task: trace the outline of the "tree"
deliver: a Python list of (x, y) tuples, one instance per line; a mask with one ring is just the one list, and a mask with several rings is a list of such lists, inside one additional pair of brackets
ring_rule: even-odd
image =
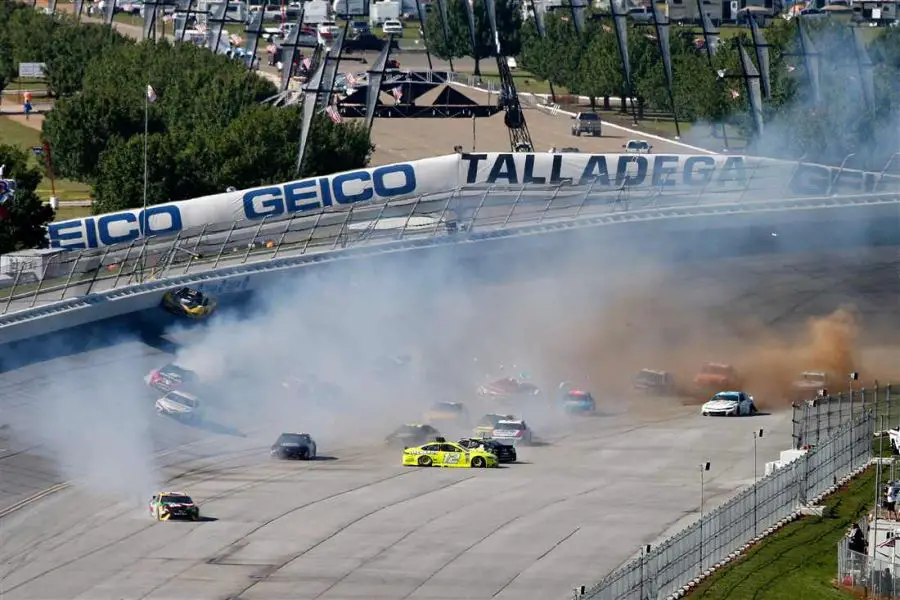
[[(255, 105), (247, 109), (223, 130), (211, 126), (204, 132), (182, 130), (150, 134), (148, 138), (148, 205), (224, 192), (229, 187), (242, 189), (295, 179), (295, 167), (302, 119), (300, 106), (281, 108)], [(102, 153), (95, 185), (94, 213), (101, 213), (140, 207), (143, 202), (143, 135), (137, 135), (125, 140), (119, 140)], [(310, 177), (358, 168), (366, 164), (372, 149), (365, 126), (353, 123), (337, 125), (320, 113), (314, 119), (310, 138), (315, 141), (306, 156), (302, 176)]]
[[(496, 45), (491, 29), (484, 0), (474, 0), (473, 6), (475, 25), (475, 50), (473, 54), (468, 25), (468, 16), (464, 2), (469, 0), (443, 0), (447, 2), (448, 22), (451, 39), (445, 40), (440, 11), (435, 7), (426, 18), (425, 27), (430, 49), (438, 58), (447, 59), (471, 56), (476, 62), (475, 74), (480, 74), (480, 60), (496, 56)], [(496, 18), (502, 53), (506, 56), (517, 56), (520, 51), (520, 32), (522, 25), (518, 4), (511, 0), (496, 0)]]
[(48, 206), (43, 204), (35, 192), (37, 186), (42, 176), (38, 169), (29, 166), (28, 155), (20, 149), (7, 145), (0, 145), (0, 165), (5, 165), (4, 177), (15, 180), (16, 184), (15, 193), (2, 204), (4, 217), (0, 221), (0, 254), (31, 248), (46, 246), (45, 225), (53, 219), (53, 210)]

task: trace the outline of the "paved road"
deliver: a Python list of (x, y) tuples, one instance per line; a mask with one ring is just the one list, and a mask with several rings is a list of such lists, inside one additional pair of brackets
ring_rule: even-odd
[[(862, 308), (863, 323), (884, 334), (898, 290), (896, 249), (827, 255), (735, 260), (691, 266), (661, 274), (625, 264), (593, 277), (585, 269), (560, 270), (515, 284), (482, 284), (415, 292), (386, 272), (359, 276), (350, 289), (329, 281), (270, 307), (263, 316), (208, 331), (172, 333), (163, 340), (137, 340), (5, 373), (0, 381), (10, 444), (40, 443), (43, 448), (3, 459), (2, 507), (63, 477), (82, 482), (4, 518), (0, 577), (5, 598), (149, 598), (153, 599), (258, 598), (567, 598), (572, 585), (588, 584), (623, 561), (638, 547), (697, 513), (699, 492), (695, 465), (710, 458), (714, 463), (706, 491), (710, 504), (749, 482), (753, 477), (752, 429), (766, 428), (758, 458), (769, 461), (790, 444), (790, 417), (776, 407), (771, 415), (739, 420), (705, 420), (678, 402), (625, 398), (622, 376), (661, 357), (638, 349), (647, 344), (694, 363), (754, 339), (770, 339), (849, 302)], [(212, 404), (206, 429), (181, 425), (153, 415), (139, 376), (172, 356), (202, 371), (232, 358), (272, 378), (282, 366), (317, 360), (298, 341), (321, 345), (323, 335), (344, 349), (353, 338), (359, 351), (397, 341), (419, 342), (417, 357), (430, 356), (444, 370), (463, 367), (471, 358), (525, 352), (537, 372), (571, 377), (573, 368), (595, 384), (605, 415), (570, 422), (533, 409), (528, 417), (546, 444), (521, 450), (522, 463), (494, 471), (405, 470), (379, 440), (395, 423), (417, 417), (437, 391), (427, 385), (411, 397), (392, 384), (385, 393), (360, 370), (339, 369), (342, 383), (364, 389), (345, 407), (283, 405), (267, 393), (248, 394), (235, 382), (236, 398)], [(153, 523), (146, 514), (142, 500), (156, 486), (183, 488), (197, 497), (210, 521), (200, 523)], [(281, 429), (308, 429), (318, 435), (325, 461), (284, 463), (269, 461), (266, 448)], [(717, 343), (704, 348), (653, 335), (672, 316)], [(410, 322), (405, 312), (426, 302), (444, 321)], [(325, 312), (315, 325), (296, 318), (310, 302)], [(361, 330), (359, 313), (365, 307), (384, 321)], [(279, 361), (271, 357), (287, 348), (295, 354)], [(758, 338), (746, 333), (749, 321), (757, 322)], [(335, 359), (325, 346), (318, 345), (316, 354)], [(568, 310), (558, 310), (561, 293)]]

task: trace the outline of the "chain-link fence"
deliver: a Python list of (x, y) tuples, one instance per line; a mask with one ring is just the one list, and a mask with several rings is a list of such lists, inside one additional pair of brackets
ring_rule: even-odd
[(864, 388), (838, 394), (813, 398), (793, 404), (793, 434), (794, 448), (817, 445), (821, 440), (829, 438), (834, 431), (845, 423), (870, 410), (874, 411), (876, 427), (882, 428), (881, 416), (885, 418), (883, 424), (885, 428), (897, 427), (900, 422), (900, 404), (894, 406), (893, 395), (898, 394), (891, 385), (881, 386), (876, 382), (873, 388)]
[(840, 586), (862, 594), (866, 597), (882, 600), (900, 600), (900, 556), (895, 560), (886, 560), (855, 551), (850, 549), (849, 539), (845, 538), (838, 543), (838, 573), (837, 582)]
[(746, 545), (795, 513), (799, 508), (825, 493), (841, 479), (866, 465), (871, 459), (875, 420), (873, 411), (857, 413), (855, 418), (835, 427), (831, 435), (796, 460), (776, 470), (740, 492), (729, 501), (701, 517), (699, 521), (657, 545), (605, 577), (585, 594), (584, 598), (603, 600), (660, 600), (666, 598), (727, 559)]
[(214, 269), (337, 250), (372, 246), (388, 242), (420, 240), (452, 236), (489, 235), (522, 226), (552, 230), (575, 224), (611, 224), (669, 217), (692, 217), (704, 214), (722, 215), (761, 209), (803, 209), (833, 206), (898, 203), (896, 194), (773, 200), (800, 164), (781, 163), (753, 170), (742, 190), (724, 190), (712, 185), (689, 191), (666, 185), (611, 189), (592, 183), (578, 185), (568, 181), (557, 185), (476, 186), (386, 203), (363, 203), (311, 212), (186, 229), (173, 236), (150, 236), (96, 250), (44, 249), (0, 256), (0, 315), (154, 279), (183, 276)]

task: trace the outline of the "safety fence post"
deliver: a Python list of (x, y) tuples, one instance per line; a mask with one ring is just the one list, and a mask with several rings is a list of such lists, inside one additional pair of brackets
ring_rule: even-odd
[(319, 223), (324, 213), (324, 211), (318, 213), (316, 220), (304, 245), (301, 251), (301, 255), (306, 254), (308, 248), (312, 241), (316, 231), (318, 229)]
[(486, 201), (488, 194), (494, 190), (494, 186), (489, 186), (482, 196), (473, 214), (472, 219), (471, 230), (475, 228), (477, 223), (477, 219), (480, 212)]
[(762, 166), (762, 162), (757, 162), (754, 168), (746, 182), (737, 201), (737, 205), (742, 205), (744, 197), (747, 192), (754, 177), (756, 173)]
[(522, 195), (525, 189), (524, 185), (520, 187), (520, 188), (516, 197), (512, 203), (505, 219), (501, 227), (506, 227), (510, 221), (518, 205), (521, 200)]
[(234, 222), (227, 235), (226, 238), (220, 247), (220, 249), (213, 266), (213, 269), (216, 269), (225, 250), (231, 238), (233, 232), (237, 226), (237, 222)]
[[(78, 253), (65, 283), (63, 287), (62, 293), (60, 297), (60, 301), (64, 300), (69, 287), (71, 283), (72, 278), (76, 270), (82, 254)], [(102, 260), (98, 268), (99, 269), (102, 265)], [(107, 253), (109, 250), (107, 246)]]
[(149, 242), (152, 237), (144, 236), (146, 237), (141, 238), (143, 241), (139, 255), (131, 274), (129, 274), (129, 283), (134, 276), (138, 283), (142, 283), (144, 274), (144, 258)]
[(829, 185), (826, 192), (826, 197), (830, 197), (832, 195), (832, 191), (834, 184), (838, 182), (842, 174), (846, 164), (850, 159), (856, 156), (856, 153), (849, 153), (843, 160), (838, 169), (836, 176), (832, 177), (831, 175), (829, 178)]
[(354, 208), (355, 205), (351, 205), (350, 209), (347, 212), (347, 216), (345, 220), (341, 223), (341, 227), (336, 237), (331, 249), (335, 250), (340, 242), (344, 248), (347, 244), (342, 242), (342, 238), (344, 234), (344, 229), (349, 223), (352, 217)]
[[(278, 241), (275, 246), (272, 256), (271, 255), (270, 260), (274, 260), (276, 258), (280, 248), (283, 244), (287, 234), (290, 230), (297, 213), (293, 213), (290, 218), (286, 221), (286, 225)], [(321, 217), (322, 212), (320, 210), (316, 223), (318, 223), (318, 218), (322, 218)]]
[[(438, 225), (445, 223), (446, 214), (450, 207), (459, 188), (456, 188), (451, 191), (439, 217)], [(454, 218), (452, 227), (452, 231), (454, 234), (457, 230), (458, 224)], [(444, 232), (451, 232), (451, 226), (447, 223), (444, 227)], [(435, 227), (432, 235), (437, 236), (439, 227)]]
[[(113, 289), (118, 288), (119, 279), (127, 264), (130, 257), (130, 253), (137, 240), (136, 238), (129, 246), (126, 252), (126, 254), (119, 267), (115, 280), (113, 284)], [(106, 255), (104, 255), (105, 260)], [(95, 276), (96, 279), (96, 273)]]
[(165, 279), (174, 262), (177, 252), (181, 250), (179, 244), (182, 233), (183, 232), (179, 231), (172, 243), (169, 253), (169, 256), (162, 269), (160, 277)]
[(873, 192), (879, 192), (882, 186), (882, 183), (885, 177), (888, 170), (900, 152), (893, 153), (885, 164), (880, 173), (878, 181)]
[[(547, 203), (541, 213), (539, 217), (538, 222), (540, 224), (543, 222), (544, 218), (550, 211), (553, 204), (556, 200), (560, 191), (562, 186), (558, 185), (554, 190)], [(585, 196), (588, 195), (586, 191)]]
[(37, 289), (32, 297), (32, 301), (30, 307), (33, 308), (42, 289), (43, 284), (54, 258), (52, 256), (45, 266), (39, 281)]
[(197, 237), (197, 242), (195, 243), (193, 251), (190, 256), (187, 262), (185, 269), (183, 273), (184, 275), (188, 274), (190, 268), (195, 257), (199, 256), (198, 250), (207, 229), (209, 225), (205, 223), (200, 233)]
[(594, 187), (598, 178), (594, 177), (591, 181), (589, 185), (582, 198), (582, 200), (578, 207), (574, 216), (574, 218), (578, 218), (586, 205), (590, 196), (593, 194)]
[(262, 229), (269, 217), (267, 214), (260, 223), (253, 237), (248, 244), (247, 251), (241, 264), (245, 264), (249, 258), (250, 254), (254, 247), (254, 245), (259, 237)]
[(16, 291), (21, 275), (25, 268), (25, 265), (20, 265), (15, 277), (13, 285), (10, 291), (4, 311), (5, 315), (8, 311)]
[[(403, 239), (405, 234), (408, 229), (410, 221), (416, 213), (416, 210), (422, 201), (422, 199), (426, 194), (420, 194), (416, 199), (415, 203), (410, 210), (405, 221), (404, 225), (401, 229), (399, 234), (398, 239)], [(375, 225), (377, 228), (377, 219)]]

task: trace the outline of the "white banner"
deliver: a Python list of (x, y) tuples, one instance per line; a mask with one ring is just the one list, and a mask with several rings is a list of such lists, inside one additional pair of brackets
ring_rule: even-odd
[(508, 187), (560, 185), (588, 186), (596, 192), (635, 189), (676, 194), (683, 191), (687, 201), (695, 202), (701, 193), (720, 191), (743, 191), (748, 199), (806, 197), (900, 190), (895, 176), (743, 156), (704, 155), (540, 153), (470, 153), (443, 156), (352, 171), (269, 186), (150, 206), (144, 211), (137, 209), (52, 223), (47, 228), (51, 248), (77, 249), (96, 248), (131, 242), (145, 234), (155, 236), (174, 235), (186, 229), (271, 218), (372, 201), (385, 202), (451, 191), (460, 187)]

